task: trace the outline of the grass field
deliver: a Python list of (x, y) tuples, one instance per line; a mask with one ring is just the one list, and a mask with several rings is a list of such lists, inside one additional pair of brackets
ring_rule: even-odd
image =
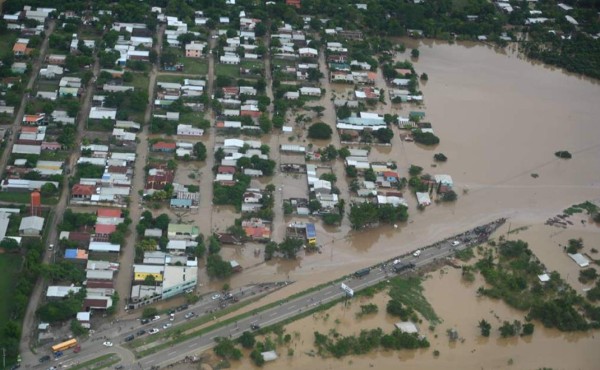
[(17, 35), (14, 33), (5, 33), (7, 34), (3, 34), (0, 38), (0, 58), (4, 58), (7, 55), (12, 53), (12, 50), (14, 43), (17, 39)]
[(206, 59), (180, 57), (177, 62), (184, 65), (183, 73), (188, 74), (205, 76), (208, 72), (208, 63)]
[(231, 77), (235, 78), (239, 78), (240, 75), (239, 70), (240, 69), (239, 65), (233, 65), (221, 64), (217, 63), (216, 66), (216, 75), (222, 75)]
[[(18, 270), (21, 264), (21, 256), (10, 254), (0, 254), (0, 271), (4, 271), (0, 276), (0, 297), (4, 297), (6, 298), (11, 296), (11, 291), (13, 287), (13, 279), (14, 275)], [(10, 306), (11, 299), (0, 299), (0, 322), (4, 323), (9, 320)]]
[(159, 82), (179, 83), (183, 83), (184, 77), (173, 75), (162, 74), (157, 76), (156, 81)]
[[(27, 204), (30, 203), (30, 194), (26, 192), (22, 193), (18, 192), (0, 192), (0, 202), (6, 202), (23, 203)], [(42, 197), (42, 204), (47, 205), (54, 205), (58, 203), (58, 198), (54, 197)]]
[(147, 74), (148, 73), (133, 73), (134, 78), (131, 84), (137, 90), (148, 91), (149, 83), (149, 78)]

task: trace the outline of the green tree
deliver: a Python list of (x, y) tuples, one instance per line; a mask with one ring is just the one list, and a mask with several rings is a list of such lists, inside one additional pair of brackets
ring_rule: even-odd
[(4, 238), (0, 243), (0, 248), (1, 248), (6, 251), (15, 251), (19, 249), (20, 247), (19, 243), (14, 239), (10, 238)]
[(207, 156), (207, 150), (205, 145), (201, 142), (198, 142), (194, 144), (193, 149), (195, 155), (199, 160), (204, 161), (206, 160)]
[(314, 139), (316, 139), (327, 140), (331, 138), (333, 132), (330, 126), (325, 123), (321, 122), (319, 122), (312, 124), (309, 128), (308, 133), (308, 137)]
[(49, 183), (45, 183), (40, 189), (40, 193), (44, 196), (53, 196), (57, 194), (58, 189), (54, 184), (47, 182)]
[(154, 307), (145, 307), (142, 312), (142, 318), (152, 318), (157, 315), (158, 315), (158, 310)]
[(255, 346), (256, 341), (252, 333), (248, 331), (244, 331), (237, 341), (245, 348), (247, 349), (251, 349)]
[(409, 168), (409, 174), (411, 177), (420, 175), (422, 173), (423, 169), (422, 167), (414, 165), (411, 165)]
[(490, 336), (491, 328), (491, 324), (484, 319), (482, 319), (479, 323), (478, 325), (479, 329), (480, 327), (481, 335), (485, 337), (489, 337)]
[(233, 272), (231, 266), (229, 262), (223, 260), (221, 256), (217, 254), (209, 254), (207, 258), (207, 262), (206, 266), (207, 272), (210, 277), (219, 278), (225, 278), (230, 276)]
[(411, 57), (416, 58), (418, 58), (420, 54), (419, 50), (415, 48), (411, 50)]

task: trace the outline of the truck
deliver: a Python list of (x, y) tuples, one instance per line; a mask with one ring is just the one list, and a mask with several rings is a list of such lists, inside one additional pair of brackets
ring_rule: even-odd
[(365, 268), (360, 270), (359, 270), (354, 273), (354, 276), (358, 278), (363, 277), (369, 274), (370, 272), (370, 268)]

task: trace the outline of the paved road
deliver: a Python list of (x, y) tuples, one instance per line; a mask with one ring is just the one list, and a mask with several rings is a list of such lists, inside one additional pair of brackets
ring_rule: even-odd
[[(182, 359), (186, 356), (197, 353), (214, 345), (216, 337), (226, 337), (235, 338), (239, 336), (245, 331), (250, 331), (252, 323), (262, 327), (274, 324), (301, 313), (314, 307), (343, 297), (347, 294), (342, 290), (339, 283), (332, 284), (298, 298), (291, 300), (229, 325), (217, 329), (200, 337), (192, 339), (165, 350), (156, 353), (141, 359), (139, 363), (143, 369), (158, 365), (166, 365)], [(487, 230), (470, 231), (445, 240), (423, 249), (417, 257), (411, 254), (399, 257), (400, 263), (406, 265), (414, 264), (415, 268), (421, 267), (454, 254), (456, 250), (460, 250), (472, 244), (484, 241), (497, 227), (491, 227)], [(370, 273), (362, 278), (350, 277), (342, 282), (355, 291), (378, 283), (396, 275), (392, 261), (386, 261), (376, 268), (371, 269)]]
[[(187, 313), (193, 312), (195, 318), (213, 314), (220, 309), (221, 301), (211, 299), (212, 292), (203, 299), (183, 310), (176, 312), (174, 321), (170, 321), (168, 315), (161, 315), (160, 319), (145, 325), (140, 324), (139, 319), (119, 320), (107, 323), (98, 328), (88, 339), (80, 341), (82, 349), (80, 353), (76, 354), (71, 350), (65, 351), (63, 356), (56, 360), (51, 361), (54, 366), (68, 367), (80, 363), (95, 359), (104, 354), (111, 353), (117, 353), (121, 358), (121, 364), (130, 364), (134, 362), (134, 355), (129, 349), (119, 346), (125, 343), (124, 338), (130, 335), (136, 335), (140, 329), (149, 330), (153, 328), (158, 328), (162, 330), (163, 326), (168, 323), (175, 327), (188, 321), (184, 318)], [(269, 293), (283, 284), (268, 284), (252, 285), (237, 289), (232, 292), (233, 297), (239, 301), (255, 298)], [(47, 368), (51, 366), (49, 363), (39, 364), (38, 359), (45, 355), (51, 355), (49, 344), (42, 349), (34, 356), (30, 351), (28, 356), (22, 360), (25, 368)], [(102, 345), (105, 340), (113, 343), (114, 347), (106, 347)]]

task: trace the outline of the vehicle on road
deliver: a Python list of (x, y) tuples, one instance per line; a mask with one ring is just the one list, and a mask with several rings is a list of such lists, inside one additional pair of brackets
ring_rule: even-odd
[(81, 346), (76, 346), (73, 351), (75, 353), (79, 353), (81, 350)]
[(170, 323), (166, 323), (163, 325), (163, 329), (166, 329), (172, 326), (172, 324)]
[(70, 348), (76, 347), (78, 344), (77, 340), (73, 338), (55, 345), (51, 347), (52, 351), (54, 352), (58, 352), (66, 350)]
[(217, 293), (217, 294), (212, 295), (211, 299), (214, 300), (216, 300), (220, 298), (221, 296), (221, 295)]
[(252, 323), (250, 326), (251, 329), (254, 330), (258, 330), (260, 329), (260, 325), (256, 323)]
[(174, 321), (175, 317), (175, 315), (176, 314), (172, 313), (171, 312), (169, 320), (172, 321)]
[(123, 369), (123, 365), (118, 365), (114, 367), (115, 370), (119, 370)]
[(103, 345), (107, 347), (112, 347), (113, 345), (113, 343), (109, 341), (105, 341), (107, 342), (103, 342)]
[(54, 244), (49, 244), (48, 246), (48, 250), (51, 251), (53, 250), (54, 246)]
[(195, 317), (195, 313), (194, 312), (190, 312), (184, 315), (185, 319), (189, 319), (193, 317), (194, 315)]
[(414, 257), (418, 257), (420, 256), (422, 251), (419, 249), (415, 251), (414, 250), (413, 255)]
[(152, 334), (150, 335), (158, 333), (160, 330), (157, 328), (152, 328), (149, 332), (149, 334)]
[(134, 340), (134, 335), (132, 334), (124, 338), (124, 341), (127, 342)]
[(153, 317), (152, 321), (155, 321), (160, 319), (160, 317), (161, 316), (157, 315)]
[(46, 362), (50, 360), (50, 356), (48, 355), (46, 355), (42, 357), (39, 360), (40, 363), (42, 363)]
[(148, 323), (151, 321), (148, 319), (141, 319), (141, 324), (143, 325)]
[(452, 243), (452, 246), (456, 246), (460, 245), (460, 241), (456, 240), (455, 239)]
[(393, 268), (396, 273), (399, 273), (406, 270), (411, 269), (416, 267), (417, 266), (413, 263), (397, 263), (399, 264), (394, 264)]
[(64, 352), (60, 351), (54, 353), (55, 359), (57, 359), (63, 356)]
[(359, 270), (354, 273), (354, 276), (358, 278), (363, 277), (369, 274), (370, 272), (370, 268), (365, 268), (360, 270)]
[(138, 336), (144, 335), (146, 332), (144, 329), (139, 330), (136, 334)]

